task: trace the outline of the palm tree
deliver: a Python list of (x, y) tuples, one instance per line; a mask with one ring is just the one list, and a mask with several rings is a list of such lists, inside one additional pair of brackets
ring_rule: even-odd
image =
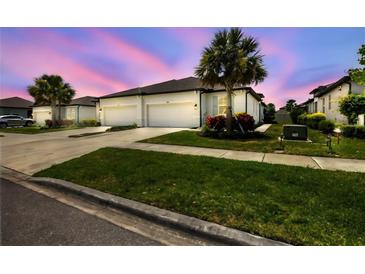
[(227, 108), (226, 112), (227, 118), (227, 130), (230, 134), (232, 130), (232, 102), (231, 98), (233, 94), (233, 89), (238, 86), (245, 86), (258, 83), (263, 81), (268, 74), (263, 64), (263, 57), (258, 49), (259, 43), (252, 37), (244, 35), (240, 28), (233, 28), (229, 30), (218, 31), (208, 47), (204, 48), (199, 64), (195, 70), (195, 74), (205, 85), (213, 87), (216, 85), (221, 85), (225, 87), (227, 94)]
[(46, 104), (51, 106), (52, 118), (52, 127), (55, 127), (56, 113), (56, 108), (58, 105), (58, 119), (62, 118), (61, 117), (61, 105), (70, 103), (76, 92), (69, 83), (65, 83), (61, 76), (55, 75), (47, 75), (45, 74), (40, 77), (34, 79), (34, 84), (27, 87), (29, 93), (35, 100), (35, 104)]

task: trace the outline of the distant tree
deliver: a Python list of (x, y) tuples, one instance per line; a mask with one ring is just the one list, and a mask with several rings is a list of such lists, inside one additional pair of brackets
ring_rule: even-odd
[(232, 104), (231, 97), (234, 93), (233, 90), (236, 85), (244, 86), (261, 82), (266, 78), (267, 72), (263, 64), (263, 55), (261, 55), (258, 48), (260, 44), (252, 37), (244, 35), (240, 28), (233, 28), (229, 30), (218, 31), (215, 35), (209, 46), (204, 49), (198, 66), (195, 70), (195, 75), (206, 85), (212, 86), (219, 85), (224, 86), (227, 94), (227, 108), (226, 112), (227, 118), (227, 132), (232, 133)]
[(273, 103), (269, 103), (265, 109), (264, 110), (264, 122), (267, 123), (273, 123), (275, 119), (275, 115), (276, 111), (275, 106)]
[(361, 85), (365, 85), (365, 44), (363, 44), (358, 51), (359, 59), (358, 58), (359, 63), (361, 66), (361, 68), (350, 69), (348, 72), (352, 80), (357, 83)]
[(36, 104), (43, 104), (51, 106), (52, 116), (52, 126), (55, 127), (56, 113), (56, 108), (58, 105), (58, 113), (60, 119), (60, 110), (62, 104), (67, 104), (71, 101), (75, 94), (75, 90), (71, 86), (69, 83), (64, 82), (61, 76), (55, 75), (47, 75), (45, 74), (40, 77), (34, 79), (34, 84), (27, 87), (28, 92), (34, 99)]
[(353, 94), (351, 94), (347, 96), (340, 99), (339, 103), (339, 107), (340, 113), (346, 116), (348, 120), (349, 124), (353, 124), (357, 123), (358, 115), (363, 114), (365, 113), (365, 94), (359, 95)]
[(296, 105), (296, 100), (292, 99), (289, 99), (286, 103), (285, 109), (289, 112), (291, 112)]

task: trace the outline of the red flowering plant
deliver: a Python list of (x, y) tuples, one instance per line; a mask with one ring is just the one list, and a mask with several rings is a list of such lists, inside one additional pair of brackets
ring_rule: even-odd
[(224, 129), (226, 124), (226, 117), (222, 115), (217, 115), (219, 116), (208, 116), (206, 119), (206, 124), (210, 130), (215, 130), (219, 131)]
[(245, 132), (253, 131), (254, 129), (255, 121), (253, 117), (253, 116), (250, 115), (242, 112), (243, 113), (237, 113), (235, 114), (236, 118), (237, 118), (235, 124), (234, 122), (234, 127), (236, 130), (240, 130), (239, 124), (242, 128)]

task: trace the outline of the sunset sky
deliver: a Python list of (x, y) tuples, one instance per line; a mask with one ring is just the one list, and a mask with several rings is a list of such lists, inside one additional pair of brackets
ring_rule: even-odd
[[(25, 87), (33, 82), (33, 78), (44, 74), (59, 74), (77, 90), (76, 98), (87, 95), (99, 96), (139, 86), (192, 76), (203, 48), (208, 45), (214, 34), (219, 28), (1, 28), (1, 67), (0, 98), (18, 96), (30, 99)], [(365, 28), (243, 28), (244, 34), (253, 35), (259, 42), (269, 76), (262, 84), (252, 87), (258, 92), (264, 93), (266, 103), (273, 102), (279, 107), (287, 100), (293, 98), (300, 102), (307, 99), (311, 90), (316, 87), (336, 80), (343, 76), (350, 67), (358, 67), (356, 51), (365, 41)]]

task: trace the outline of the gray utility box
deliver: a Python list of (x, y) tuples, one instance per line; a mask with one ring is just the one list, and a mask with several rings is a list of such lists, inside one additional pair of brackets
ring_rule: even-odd
[(307, 126), (303, 125), (290, 124), (286, 125), (283, 125), (283, 131), (284, 139), (293, 140), (307, 140), (308, 138), (308, 133)]

